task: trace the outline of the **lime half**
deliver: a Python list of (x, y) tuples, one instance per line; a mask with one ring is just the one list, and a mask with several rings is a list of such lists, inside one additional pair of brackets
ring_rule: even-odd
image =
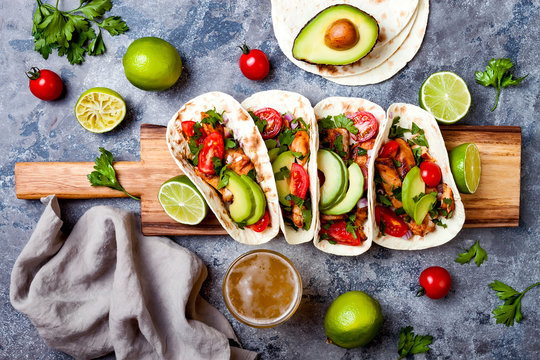
[(460, 192), (470, 194), (475, 193), (479, 185), (481, 174), (481, 162), (478, 147), (472, 143), (465, 143), (455, 148), (450, 152), (449, 156), (451, 168), (457, 186)]
[(170, 179), (163, 184), (159, 189), (158, 200), (165, 211), (171, 218), (180, 223), (190, 225), (195, 225), (200, 223), (205, 217), (207, 213), (207, 206), (203, 197), (199, 191), (186, 175), (182, 175)]
[(450, 72), (438, 72), (431, 75), (425, 80), (420, 89), (419, 100), (420, 106), (431, 113), (440, 123), (451, 124), (456, 122), (463, 118), (468, 112), (471, 105), (471, 96), (467, 86), (463, 79), (454, 73)]
[(80, 124), (87, 130), (96, 133), (101, 133), (109, 131), (116, 127), (124, 118), (126, 114), (126, 104), (120, 94), (110, 89), (102, 87), (96, 87), (88, 90), (83, 93), (78, 100), (75, 107), (75, 115)]

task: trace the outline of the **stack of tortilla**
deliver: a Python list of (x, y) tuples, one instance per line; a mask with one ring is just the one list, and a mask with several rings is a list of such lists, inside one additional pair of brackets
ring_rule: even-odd
[[(429, 12), (429, 0), (343, 0), (339, 1), (323, 0), (272, 0), (272, 16), (274, 32), (282, 51), (294, 64), (307, 71), (322, 76), (327, 79), (342, 85), (356, 86), (379, 83), (392, 77), (410, 62), (418, 51), (422, 43), (426, 30)], [(377, 20), (379, 27), (379, 39), (370, 54), (356, 62), (348, 65), (314, 65), (295, 59), (292, 54), (293, 43), (300, 31), (313, 17), (326, 8), (338, 4), (346, 4), (354, 6), (373, 16)]]

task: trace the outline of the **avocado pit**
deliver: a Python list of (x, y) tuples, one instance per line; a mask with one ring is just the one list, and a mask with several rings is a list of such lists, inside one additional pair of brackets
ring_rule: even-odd
[(360, 39), (358, 31), (355, 25), (348, 19), (343, 18), (335, 21), (327, 28), (326, 32), (324, 37), (325, 45), (332, 49), (340, 51), (348, 50), (352, 48), (357, 44)]

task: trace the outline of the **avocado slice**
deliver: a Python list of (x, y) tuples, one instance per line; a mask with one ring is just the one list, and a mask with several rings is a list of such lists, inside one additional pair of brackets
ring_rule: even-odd
[(320, 12), (303, 27), (295, 39), (292, 51), (293, 57), (299, 60), (314, 64), (339, 65), (345, 65), (353, 63), (368, 55), (376, 44), (379, 33), (379, 27), (377, 22), (372, 16), (353, 6), (345, 4), (339, 4), (327, 8)]
[(415, 214), (415, 204), (413, 198), (421, 193), (425, 193), (425, 184), (421, 177), (421, 173), (419, 167), (415, 166), (408, 172), (403, 181), (402, 192), (402, 201), (403, 207), (406, 213), (410, 216), (414, 218)]
[(324, 182), (320, 189), (320, 210), (323, 212), (342, 200), (345, 195), (348, 185), (347, 169), (342, 159), (335, 153), (331, 151), (323, 149), (320, 149), (317, 154), (317, 164), (318, 168), (324, 175)]
[(266, 198), (260, 186), (250, 177), (246, 175), (242, 175), (241, 178), (250, 188), (253, 194), (254, 198), (254, 208), (253, 215), (246, 220), (246, 225), (251, 225), (255, 223), (260, 220), (260, 218), (264, 215), (266, 208)]
[(286, 206), (291, 206), (291, 201), (284, 198), (291, 193), (290, 188), (290, 172), (292, 165), (295, 161), (295, 156), (291, 151), (287, 151), (278, 155), (272, 165), (274, 176), (276, 176), (276, 173), (280, 173), (282, 168), (285, 167), (289, 170), (289, 176), (285, 177), (281, 179), (276, 179), (276, 185), (279, 199), (280, 203)]
[(229, 212), (231, 217), (234, 222), (239, 223), (243, 222), (250, 218), (253, 214), (255, 209), (255, 201), (253, 192), (250, 186), (237, 174), (231, 170), (227, 170), (226, 173), (228, 175), (229, 179), (227, 187), (233, 194), (233, 201), (229, 207)]
[(352, 210), (356, 205), (362, 196), (364, 191), (364, 178), (363, 173), (360, 167), (357, 163), (352, 163), (348, 169), (348, 178), (349, 186), (344, 198), (338, 203), (327, 210), (323, 211), (324, 214), (331, 215), (340, 215), (345, 214)]
[(423, 196), (415, 205), (414, 216), (414, 220), (417, 225), (421, 225), (428, 212), (429, 212), (437, 200), (435, 193), (431, 193)]

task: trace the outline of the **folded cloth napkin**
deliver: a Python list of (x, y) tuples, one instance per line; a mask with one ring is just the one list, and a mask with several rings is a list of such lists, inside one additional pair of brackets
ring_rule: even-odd
[(167, 238), (142, 236), (133, 214), (115, 208), (103, 206), (94, 207), (84, 214), (67, 237), (62, 234), (59, 204), (55, 196), (42, 199), (47, 206), (32, 236), (16, 261), (12, 272), (10, 294), (12, 306), (30, 318), (41, 336), (49, 346), (69, 354), (78, 359), (96, 358), (114, 351), (117, 359), (256, 359), (256, 353), (228, 344), (238, 344), (234, 332), (226, 318), (199, 295), (200, 288), (207, 275), (206, 267), (197, 256)]

